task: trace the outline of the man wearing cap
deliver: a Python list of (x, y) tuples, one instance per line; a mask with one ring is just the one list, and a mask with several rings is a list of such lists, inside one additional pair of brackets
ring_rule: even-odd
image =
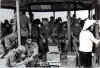
[(17, 47), (17, 48), (12, 50), (8, 56), (7, 61), (7, 66), (12, 67), (22, 66), (27, 67), (36, 67), (38, 60), (38, 47), (37, 43), (32, 41), (32, 39), (27, 39), (26, 42), (25, 46), (21, 46), (23, 45)]
[(25, 47), (27, 51), (26, 56), (26, 58), (25, 63), (26, 61), (28, 62), (24, 65), (27, 67), (36, 67), (37, 66), (38, 58), (38, 45), (36, 41), (31, 39), (27, 39), (26, 42)]
[[(20, 66), (21, 67), (21, 66), (24, 66), (25, 67), (24, 63), (26, 62), (24, 61), (26, 56), (25, 54), (26, 52), (25, 46), (22, 46), (22, 45), (17, 47), (18, 47), (11, 50), (5, 57), (6, 58), (6, 64), (8, 67), (16, 67), (16, 66)], [(24, 62), (23, 62), (24, 61)]]
[(80, 63), (81, 67), (86, 68), (91, 68), (92, 66), (92, 51), (93, 43), (95, 43), (97, 45), (100, 41), (100, 40), (94, 38), (93, 34), (91, 30), (91, 27), (95, 26), (93, 25), (96, 24), (96, 20), (88, 20), (88, 18), (85, 22), (84, 26), (81, 32), (80, 31), (79, 42), (80, 42), (79, 49), (79, 55)]

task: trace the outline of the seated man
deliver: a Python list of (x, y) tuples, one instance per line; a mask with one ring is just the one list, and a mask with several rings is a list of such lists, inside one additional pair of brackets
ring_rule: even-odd
[(17, 48), (18, 44), (17, 43), (17, 32), (16, 25), (15, 21), (12, 25), (12, 33), (8, 35), (3, 38), (2, 39), (3, 42), (2, 42), (4, 50), (4, 52), (5, 52), (1, 58), (4, 58), (5, 54), (6, 56), (8, 52), (14, 48)]
[(12, 49), (10, 48), (15, 47), (14, 44), (17, 43), (17, 33), (15, 32), (5, 37), (5, 45), (7, 49)]
[(17, 48), (17, 34), (18, 33), (14, 32), (10, 34), (4, 38), (4, 46), (3, 44), (4, 52), (5, 52), (2, 57), (3, 58), (8, 52), (14, 48)]
[(38, 46), (36, 42), (32, 42), (32, 39), (27, 39), (25, 46), (27, 51), (27, 52), (26, 56), (27, 54), (28, 63), (26, 65), (26, 67), (32, 67), (36, 66), (36, 65), (38, 61)]
[[(24, 46), (18, 46), (18, 48), (14, 48), (13, 50), (9, 51), (9, 53), (4, 57), (8, 60), (5, 61), (7, 61), (6, 65), (9, 67), (14, 67), (24, 65), (25, 62), (25, 58), (26, 56), (25, 57), (26, 50)], [(23, 60), (24, 62), (22, 62)]]
[(38, 47), (37, 43), (31, 41), (33, 40), (29, 39), (28, 39), (26, 44), (24, 45), (26, 46), (20, 46), (16, 49), (11, 52), (13, 53), (10, 53), (10, 57), (9, 55), (8, 60), (10, 60), (10, 64), (8, 65), (12, 66), (16, 66), (15, 67), (17, 66), (24, 65), (27, 67), (35, 67), (37, 62), (38, 62)]

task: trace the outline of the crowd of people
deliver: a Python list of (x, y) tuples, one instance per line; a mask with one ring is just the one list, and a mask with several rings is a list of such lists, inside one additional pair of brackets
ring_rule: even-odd
[(56, 20), (52, 15), (49, 22), (48, 18), (42, 18), (42, 21), (39, 20), (41, 19), (35, 19), (31, 18), (33, 17), (32, 13), (29, 13), (30, 17), (28, 18), (25, 14), (25, 12), (20, 12), (20, 23), (21, 45), (18, 45), (18, 40), (17, 27), (16, 12), (14, 13), (15, 17), (9, 21), (7, 20), (4, 21), (4, 23), (1, 23), (1, 42), (3, 53), (1, 57), (2, 58), (7, 58), (7, 66), (15, 66), (23, 64), (27, 67), (31, 67), (36, 66), (39, 60), (46, 61), (46, 55), (49, 50), (48, 46), (51, 45), (59, 46), (58, 47), (58, 48), (62, 55), (63, 54), (67, 53), (69, 50), (70, 48), (72, 52), (73, 51), (78, 52), (79, 44), (79, 35), (84, 26), (85, 20), (81, 20), (81, 18), (78, 18), (78, 20), (74, 14), (73, 17), (70, 18), (71, 30), (71, 38), (70, 43), (72, 44), (67, 44), (69, 43), (68, 36), (68, 25), (67, 21), (62, 21), (62, 18), (60, 17), (59, 16)]

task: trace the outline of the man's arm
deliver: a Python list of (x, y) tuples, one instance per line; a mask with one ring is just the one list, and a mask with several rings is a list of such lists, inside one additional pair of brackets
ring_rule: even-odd
[(22, 62), (17, 65), (19, 65), (24, 63), (25, 64), (29, 62), (30, 61), (34, 60), (34, 56), (35, 58), (38, 54), (38, 47), (37, 43), (33, 43), (34, 49), (33, 47), (34, 53), (33, 52), (32, 56), (28, 57)]
[(34, 57), (38, 55), (38, 44), (33, 42), (34, 50), (34, 52), (31, 57), (33, 58)]
[(90, 36), (91, 40), (96, 44), (96, 48), (100, 42), (100, 39), (96, 39), (91, 32)]

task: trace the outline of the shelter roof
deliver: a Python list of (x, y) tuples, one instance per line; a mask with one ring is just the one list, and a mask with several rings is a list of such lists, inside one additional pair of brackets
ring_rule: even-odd
[[(94, 6), (93, 5), (96, 0), (19, 0), (20, 2), (20, 9), (28, 11), (29, 9), (28, 10), (29, 6), (31, 6), (29, 7), (33, 10), (31, 11), (36, 11), (40, 12), (45, 11), (67, 11), (72, 10), (70, 11), (75, 10), (88, 10), (94, 8)], [(15, 9), (16, 7), (16, 0), (1, 0), (1, 7), (3, 8), (7, 8), (10, 9), (8, 8)]]

